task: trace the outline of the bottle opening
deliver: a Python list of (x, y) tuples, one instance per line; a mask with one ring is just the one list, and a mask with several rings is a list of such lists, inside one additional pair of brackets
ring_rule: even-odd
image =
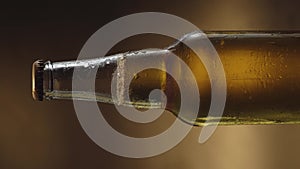
[(43, 99), (43, 78), (44, 62), (42, 60), (38, 60), (34, 62), (32, 66), (32, 95), (34, 100), (42, 101)]

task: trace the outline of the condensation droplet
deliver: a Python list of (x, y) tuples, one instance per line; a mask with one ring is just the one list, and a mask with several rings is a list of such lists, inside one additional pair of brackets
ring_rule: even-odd
[(222, 41), (221, 39), (220, 44), (222, 47), (225, 43), (225, 41), (223, 40)]
[(139, 75), (138, 74), (134, 74), (134, 78), (133, 76), (134, 80), (135, 80), (139, 79)]
[(261, 82), (264, 89), (265, 87), (266, 89), (267, 85), (265, 81), (264, 81)]

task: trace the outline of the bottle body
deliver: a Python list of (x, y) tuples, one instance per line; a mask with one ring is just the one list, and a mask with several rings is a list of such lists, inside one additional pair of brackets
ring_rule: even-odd
[[(299, 97), (300, 95), (300, 54), (299, 50), (300, 40), (299, 34), (279, 34), (265, 33), (237, 34), (232, 34), (210, 36), (210, 40), (217, 51), (223, 65), (226, 77), (227, 89), (227, 95), (225, 109), (222, 117), (207, 117), (210, 100), (210, 89), (209, 78), (204, 67), (199, 60), (197, 60), (194, 53), (189, 49), (179, 50), (177, 56), (183, 56), (183, 60), (187, 62), (196, 76), (197, 81), (201, 95), (201, 105), (196, 123), (203, 124), (207, 119), (213, 123), (220, 118), (220, 124), (290, 124), (299, 123), (300, 103)], [(197, 37), (185, 39), (189, 41), (197, 41)], [(180, 50), (186, 53), (181, 54)], [(178, 47), (182, 49), (187, 47)]]
[(71, 99), (92, 100), (94, 91), (87, 91), (88, 87), (83, 91), (72, 91), (72, 84), (73, 72), (75, 68), (82, 72), (82, 76), (74, 77), (83, 80), (88, 79), (93, 77), (91, 72), (97, 71), (95, 83), (96, 100), (100, 102), (111, 103), (115, 103), (111, 95), (111, 83), (113, 79), (113, 74), (119, 72), (121, 76), (116, 78), (126, 78), (126, 72), (133, 67), (125, 63), (131, 59), (148, 58), (157, 56), (162, 58), (156, 63), (161, 67), (170, 71), (177, 76), (177, 80), (185, 76), (184, 81), (180, 82), (176, 82), (172, 76), (164, 71), (156, 69), (148, 69), (134, 75), (128, 89), (120, 90), (122, 96), (122, 92), (126, 92), (130, 93), (130, 98), (118, 100), (119, 104), (126, 106), (134, 106), (138, 108), (162, 108), (159, 101), (149, 104), (148, 96), (151, 91), (155, 89), (159, 89), (163, 91), (167, 97), (166, 109), (176, 115), (180, 108), (180, 91), (178, 87), (178, 83), (184, 83), (188, 86), (189, 82), (186, 77), (179, 64), (175, 63), (170, 63), (167, 58), (172, 54), (176, 54), (181, 59), (189, 66), (193, 73), (198, 86), (200, 97), (200, 106), (197, 119), (182, 119), (186, 122), (195, 125), (214, 124), (220, 120), (220, 124), (226, 125), (237, 124), (291, 124), (300, 123), (300, 106), (299, 102), (300, 90), (300, 52), (299, 48), (300, 42), (300, 35), (297, 33), (280, 33), (276, 34), (268, 33), (254, 33), (246, 32), (242, 33), (232, 32), (213, 32), (206, 34), (218, 53), (223, 65), (225, 73), (227, 86), (227, 95), (225, 108), (222, 117), (208, 117), (207, 114), (210, 106), (211, 96), (211, 87), (210, 80), (204, 65), (194, 52), (185, 45), (187, 41), (192, 43), (203, 37), (195, 35), (191, 36), (186, 36), (179, 42), (165, 49), (149, 49), (133, 52), (122, 53), (106, 57), (80, 61), (58, 62), (50, 63), (52, 62), (39, 63), (41, 71), (35, 71), (34, 75), (42, 76), (38, 72), (42, 72), (43, 79), (36, 80), (41, 91), (38, 91), (40, 100), (44, 98), (49, 99)]

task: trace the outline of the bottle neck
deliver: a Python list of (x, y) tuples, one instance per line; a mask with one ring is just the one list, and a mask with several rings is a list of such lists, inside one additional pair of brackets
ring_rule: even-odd
[[(148, 94), (154, 89), (164, 89), (166, 84), (166, 73), (158, 69), (163, 69), (165, 62), (163, 57), (172, 53), (168, 50), (162, 49), (146, 49), (146, 50), (124, 53), (98, 58), (82, 60), (55, 62), (45, 61), (47, 62), (37, 61), (33, 64), (33, 95), (35, 100), (67, 99), (92, 100), (96, 97), (96, 101), (108, 103), (116, 103), (130, 105), (146, 108), (151, 106), (149, 102)], [(134, 72), (137, 67), (132, 65), (140, 62), (139, 66), (144, 67), (149, 59), (149, 57), (162, 58), (154, 63), (157, 69), (150, 69), (143, 70), (132, 75), (130, 72)], [(84, 85), (76, 89), (75, 91), (72, 85), (73, 80)], [(112, 101), (112, 88), (115, 88), (117, 100)], [(124, 98), (120, 97), (126, 92), (130, 93), (130, 98)], [(85, 82), (95, 79), (94, 87)], [(131, 76), (133, 77), (129, 84), (121, 82), (127, 80)], [(114, 87), (112, 81), (115, 74), (116, 76), (116, 83)], [(160, 103), (156, 103), (156, 108), (160, 107)], [(74, 73), (76, 70), (76, 76)]]

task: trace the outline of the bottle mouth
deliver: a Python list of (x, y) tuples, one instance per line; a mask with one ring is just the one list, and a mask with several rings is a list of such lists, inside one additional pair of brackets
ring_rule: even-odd
[(34, 100), (41, 101), (43, 100), (43, 74), (45, 65), (43, 60), (38, 60), (34, 62), (32, 66), (32, 96)]

